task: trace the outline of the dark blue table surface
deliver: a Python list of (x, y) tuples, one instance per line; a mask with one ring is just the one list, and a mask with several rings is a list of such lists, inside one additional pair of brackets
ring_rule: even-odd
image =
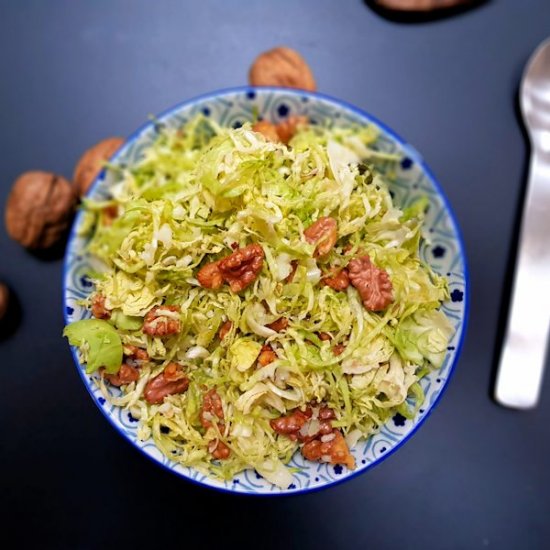
[(550, 431), (550, 380), (547, 376), (539, 408), (527, 413), (500, 409), (490, 398), (491, 385), (519, 201), (525, 181), (528, 147), (517, 118), (516, 97), (519, 79), (530, 52), (550, 31), (549, 0), (498, 0), (456, 17), (429, 23), (405, 24), (386, 21), (359, 0), (280, 2), (210, 1), (0, 1), (0, 204), (3, 208), (12, 181), (21, 171), (44, 168), (71, 177), (74, 163), (85, 148), (107, 135), (129, 135), (148, 115), (206, 91), (245, 83), (250, 62), (261, 51), (282, 43), (297, 48), (312, 65), (321, 91), (349, 101), (379, 117), (415, 145), (435, 171), (452, 202), (464, 232), (472, 274), (472, 306), (468, 339), (454, 378), (438, 409), (410, 442), (381, 465), (349, 483), (312, 495), (262, 500), (221, 494), (189, 484), (152, 464), (123, 440), (95, 408), (76, 372), (66, 343), (61, 338), (61, 259), (29, 254), (0, 231), (0, 277), (15, 290), (23, 313), (17, 332), (0, 342), (0, 504), (3, 541), (12, 528), (21, 548), (197, 547), (214, 548), (364, 548), (509, 549), (550, 547)]

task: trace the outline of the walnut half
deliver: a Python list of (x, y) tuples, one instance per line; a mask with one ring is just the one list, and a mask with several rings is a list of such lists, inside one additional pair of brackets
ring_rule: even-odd
[(212, 289), (219, 289), (226, 281), (230, 286), (231, 290), (236, 293), (242, 291), (255, 281), (263, 266), (264, 252), (262, 248), (259, 244), (250, 244), (243, 248), (238, 248), (230, 255), (220, 260), (204, 265), (197, 274), (197, 279), (202, 287)]
[(268, 140), (274, 142), (282, 142), (286, 144), (292, 139), (300, 127), (307, 126), (308, 122), (307, 117), (298, 115), (292, 115), (287, 118), (278, 124), (274, 124), (265, 120), (260, 120), (252, 125), (252, 130), (261, 134)]
[(393, 300), (393, 289), (391, 281), (387, 272), (377, 267), (371, 262), (370, 257), (368, 255), (351, 260), (348, 265), (349, 277), (350, 282), (358, 291), (365, 308), (372, 311), (380, 311), (386, 308)]
[(309, 244), (318, 243), (314, 253), (314, 257), (325, 256), (330, 252), (336, 243), (337, 239), (337, 223), (334, 218), (326, 216), (320, 218), (306, 229), (305, 228), (304, 235)]
[(63, 177), (52, 173), (37, 171), (31, 171), (22, 174), (15, 182), (6, 203), (5, 220), (7, 231), (10, 236), (24, 246), (31, 249), (38, 249), (47, 248), (56, 243), (67, 228), (73, 213), (76, 197), (71, 184)]

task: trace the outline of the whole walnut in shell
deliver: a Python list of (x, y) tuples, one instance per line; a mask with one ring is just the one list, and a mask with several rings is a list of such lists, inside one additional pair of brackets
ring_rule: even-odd
[(123, 144), (124, 140), (119, 137), (110, 137), (99, 142), (87, 150), (80, 158), (75, 168), (73, 179), (79, 196), (84, 196), (87, 192), (92, 184), (103, 168), (104, 165)]
[(61, 176), (51, 173), (39, 171), (31, 171), (22, 174), (14, 183), (6, 204), (5, 221), (8, 234), (15, 240), (27, 248), (34, 249), (48, 248), (56, 242), (67, 228), (72, 216), (76, 199), (73, 188), (69, 182)]
[(257, 57), (250, 69), (249, 76), (250, 84), (256, 86), (280, 86), (315, 91), (316, 85), (311, 69), (301, 55), (293, 49), (286, 47), (278, 47), (261, 54)]

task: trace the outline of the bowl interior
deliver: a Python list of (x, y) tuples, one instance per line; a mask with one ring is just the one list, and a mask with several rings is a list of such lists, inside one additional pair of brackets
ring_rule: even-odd
[[(73, 348), (73, 354), (78, 371), (95, 402), (116, 429), (149, 457), (183, 477), (219, 489), (243, 493), (266, 494), (292, 493), (312, 490), (333, 484), (357, 475), (384, 459), (408, 439), (428, 415), (442, 394), (458, 358), (464, 334), (468, 308), (467, 273), (462, 239), (452, 211), (439, 185), (418, 153), (391, 130), (369, 115), (347, 104), (322, 95), (287, 89), (267, 88), (240, 88), (209, 94), (181, 104), (163, 114), (137, 131), (114, 157), (113, 163), (130, 165), (140, 158), (144, 149), (151, 144), (162, 126), (178, 127), (198, 113), (210, 117), (221, 125), (235, 127), (253, 119), (255, 113), (277, 123), (292, 114), (306, 115), (312, 123), (333, 126), (348, 126), (352, 124), (373, 124), (379, 128), (381, 135), (375, 147), (383, 151), (400, 154), (400, 162), (387, 162), (381, 166), (381, 171), (392, 175), (391, 188), (398, 206), (406, 206), (421, 196), (428, 196), (430, 203), (424, 230), (426, 238), (421, 247), (421, 258), (439, 273), (448, 276), (452, 298), (442, 307), (456, 329), (441, 369), (426, 376), (421, 382), (426, 398), (416, 418), (410, 421), (397, 414), (376, 434), (353, 450), (358, 469), (352, 471), (328, 464), (306, 462), (298, 452), (290, 464), (300, 469), (294, 476), (294, 483), (286, 490), (275, 487), (252, 471), (243, 472), (231, 481), (220, 481), (171, 461), (158, 450), (152, 440), (141, 442), (136, 435), (137, 421), (126, 410), (111, 406), (103, 397), (93, 379), (86, 375)], [(86, 240), (77, 235), (83, 219), (80, 213), (75, 220), (65, 259), (64, 287), (65, 315), (67, 323), (88, 317), (89, 313), (77, 303), (92, 291), (92, 284), (88, 276), (91, 270), (98, 267), (85, 251)], [(112, 175), (103, 173), (94, 184), (89, 196), (97, 199), (108, 197)]]

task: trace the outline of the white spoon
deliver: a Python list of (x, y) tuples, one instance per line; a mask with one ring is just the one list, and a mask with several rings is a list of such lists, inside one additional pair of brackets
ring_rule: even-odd
[(510, 312), (496, 381), (495, 398), (501, 405), (521, 409), (536, 407), (539, 397), (546, 355), (548, 334), (550, 326), (550, 39), (546, 39), (535, 51), (529, 61), (523, 76), (520, 92), (521, 110), (530, 139), (532, 151), (528, 182), (523, 210)]

